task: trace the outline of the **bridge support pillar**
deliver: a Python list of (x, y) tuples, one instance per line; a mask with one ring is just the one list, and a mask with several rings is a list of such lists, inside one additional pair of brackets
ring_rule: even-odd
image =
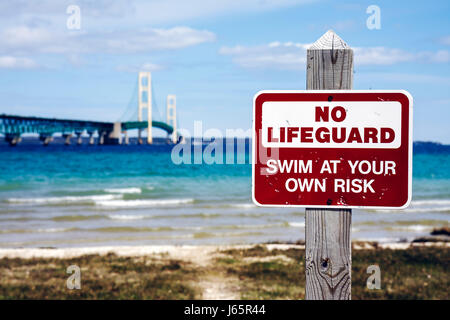
[(89, 139), (89, 145), (93, 145), (94, 144), (94, 140), (93, 133), (95, 132), (88, 131)]
[(113, 126), (113, 130), (107, 134), (107, 138), (105, 139), (105, 143), (107, 144), (114, 145), (121, 144), (122, 142), (122, 135), (121, 137), (122, 132), (121, 127), (121, 123), (119, 122), (115, 122)]
[(62, 136), (64, 139), (64, 143), (65, 145), (69, 145), (71, 144), (71, 140), (72, 134), (62, 134)]
[(77, 132), (75, 133), (77, 137), (77, 145), (81, 145), (82, 143), (82, 132)]
[(5, 139), (9, 144), (11, 146), (15, 146), (19, 143), (21, 142), (22, 138), (21, 139), (20, 134), (7, 134), (5, 135)]
[(138, 144), (141, 145), (143, 144), (142, 135), (142, 129), (138, 129)]
[[(143, 121), (143, 109), (146, 108), (147, 110), (147, 143), (151, 145), (153, 141), (152, 136), (152, 93), (151, 84), (152, 82), (151, 77), (151, 73), (142, 71), (138, 75), (138, 121)], [(142, 144), (141, 135), (141, 130), (139, 130), (139, 136), (138, 140), (139, 144)]]
[(104, 132), (100, 132), (98, 133), (99, 135), (98, 144), (101, 145), (103, 145), (105, 141), (105, 135), (108, 133)]
[(39, 138), (43, 143), (44, 146), (48, 146), (53, 140), (53, 138), (51, 134), (49, 134), (41, 133), (39, 137)]
[(122, 133), (124, 133), (124, 144), (128, 145), (129, 143), (129, 138), (127, 130), (126, 130)]

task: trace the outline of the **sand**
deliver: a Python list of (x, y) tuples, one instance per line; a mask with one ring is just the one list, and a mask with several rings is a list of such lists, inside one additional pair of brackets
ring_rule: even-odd
[[(175, 259), (186, 260), (202, 265), (207, 265), (212, 256), (216, 253), (224, 250), (235, 249), (246, 249), (256, 246), (249, 243), (249, 245), (200, 245), (196, 246), (186, 245), (161, 245), (139, 246), (108, 246), (90, 247), (68, 248), (0, 248), (0, 258), (20, 258), (24, 259), (39, 258), (59, 258), (63, 259), (95, 254), (102, 255), (113, 253), (119, 256), (133, 257), (138, 256), (165, 255)], [(402, 243), (386, 243), (358, 242), (353, 244), (352, 249), (356, 250), (380, 248), (381, 249), (403, 250), (411, 247), (443, 247), (450, 248), (450, 242)], [(290, 244), (262, 244), (270, 251), (276, 249), (283, 250), (287, 250), (291, 248), (304, 249), (304, 245)]]

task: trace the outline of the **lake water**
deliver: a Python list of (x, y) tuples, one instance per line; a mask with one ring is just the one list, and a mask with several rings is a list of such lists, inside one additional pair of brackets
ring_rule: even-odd
[[(246, 164), (223, 165), (174, 164), (171, 159), (171, 146), (65, 146), (56, 144), (45, 147), (35, 144), (23, 144), (13, 148), (3, 144), (0, 147), (0, 247), (70, 247), (112, 245), (189, 244), (220, 244), (253, 243), (271, 241), (296, 241), (304, 238), (304, 208), (260, 208), (251, 203), (251, 167), (248, 160)], [(413, 181), (413, 201), (408, 209), (397, 211), (353, 210), (352, 239), (387, 241), (409, 240), (428, 233), (435, 227), (448, 226), (450, 214), (450, 154), (414, 154)]]

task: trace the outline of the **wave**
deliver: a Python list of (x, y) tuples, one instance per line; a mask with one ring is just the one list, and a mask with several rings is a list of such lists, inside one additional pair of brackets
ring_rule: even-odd
[(411, 205), (415, 206), (430, 205), (450, 205), (450, 199), (431, 199), (427, 200), (415, 200), (411, 201)]
[(288, 222), (288, 225), (291, 227), (297, 227), (304, 228), (305, 226), (305, 222)]
[(377, 212), (400, 212), (413, 213), (432, 212), (441, 212), (445, 213), (446, 212), (450, 212), (450, 207), (428, 207), (416, 208), (412, 207), (414, 208), (408, 208), (401, 210), (396, 210), (384, 209), (374, 210)]
[(411, 225), (409, 226), (393, 226), (386, 228), (389, 230), (401, 230), (406, 231), (421, 232), (430, 231), (434, 228), (429, 226), (423, 225)]
[(243, 203), (241, 204), (232, 204), (230, 205), (231, 207), (247, 209), (257, 208), (257, 206), (255, 204), (251, 203)]
[(71, 231), (75, 231), (77, 229), (73, 228), (45, 228), (43, 229), (37, 229), (36, 232), (41, 233), (55, 233)]
[(187, 235), (187, 237), (191, 237), (195, 239), (216, 238), (239, 237), (261, 236), (265, 234), (264, 233), (258, 232), (245, 232), (225, 233), (218, 233), (202, 232), (198, 232), (191, 235)]
[(95, 204), (100, 207), (117, 208), (123, 208), (144, 207), (167, 206), (171, 206), (183, 204), (193, 203), (195, 199), (189, 198), (185, 199), (159, 199), (149, 200), (151, 199), (143, 200), (122, 200), (100, 201), (96, 201)]
[(144, 219), (144, 216), (142, 215), (108, 215), (109, 218), (113, 220), (139, 220)]
[(114, 227), (106, 227), (90, 229), (83, 229), (83, 231), (96, 232), (104, 232), (108, 233), (123, 232), (131, 232), (129, 233), (138, 232), (159, 232), (170, 231), (174, 231), (174, 228), (170, 227), (136, 227), (120, 226)]
[(74, 221), (72, 222), (78, 221), (93, 220), (102, 219), (105, 217), (101, 215), (67, 215), (63, 216), (57, 216), (50, 219), (57, 222), (65, 222)]
[(242, 224), (238, 225), (234, 224), (230, 225), (225, 225), (205, 226), (182, 227), (178, 229), (193, 230), (231, 230), (252, 229), (264, 229), (275, 228), (286, 227), (288, 223), (276, 223), (272, 224), (251, 224), (253, 225), (247, 224), (249, 225)]
[(119, 199), (123, 197), (120, 195), (91, 195), (89, 196), (73, 196), (53, 197), (31, 198), (12, 198), (6, 199), (6, 202), (16, 204), (56, 204), (77, 203), (94, 203), (98, 201), (107, 201)]
[(377, 236), (371, 237), (367, 237), (361, 236), (363, 237), (353, 237), (352, 240), (355, 241), (371, 242), (386, 243), (397, 243), (403, 240), (401, 239), (403, 238), (395, 237), (375, 237)]
[(219, 218), (224, 216), (228, 216), (226, 214), (224, 215), (216, 213), (193, 213), (191, 214), (187, 214), (167, 215), (156, 215), (151, 217), (154, 219), (169, 219), (188, 218), (204, 218), (208, 219), (213, 218)]
[(26, 234), (33, 233), (58, 233), (62, 232), (75, 231), (80, 229), (74, 228), (42, 228), (40, 229), (35, 229), (31, 230), (25, 229), (14, 229), (4, 230), (0, 230), (0, 234), (4, 234), (23, 233), (28, 233)]
[[(225, 230), (247, 230), (248, 233), (253, 229), (264, 229), (287, 226), (280, 222), (279, 224), (272, 224), (250, 225), (227, 225), (205, 226), (159, 226), (155, 227), (137, 226), (110, 226), (95, 228), (90, 228), (76, 229), (74, 228), (65, 230), (61, 229), (57, 232), (68, 231), (73, 231), (75, 230), (89, 232), (105, 232), (112, 233), (131, 232), (129, 233), (138, 232), (142, 233), (151, 232), (157, 232), (180, 231), (193, 231), (197, 233), (214, 233), (218, 231)], [(122, 219), (128, 219), (125, 217), (138, 217), (136, 216), (117, 215), (115, 218)]]
[(142, 188), (130, 187), (128, 188), (108, 188), (104, 189), (104, 192), (111, 193), (130, 194), (138, 194), (142, 193)]
[(450, 207), (428, 207), (426, 208), (409, 208), (405, 210), (408, 212), (414, 212), (418, 213), (423, 212), (450, 212)]
[(370, 220), (372, 221), (363, 221), (355, 224), (358, 226), (379, 227), (379, 228), (392, 227), (399, 227), (403, 228), (406, 227), (410, 227), (419, 225), (430, 228), (440, 226), (445, 226), (449, 224), (448, 220), (428, 219), (420, 219), (418, 220), (410, 220), (390, 221), (386, 221), (380, 220), (376, 221)]

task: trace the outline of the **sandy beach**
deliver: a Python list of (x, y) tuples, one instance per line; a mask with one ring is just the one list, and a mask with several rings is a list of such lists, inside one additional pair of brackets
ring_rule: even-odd
[[(127, 257), (154, 256), (163, 255), (168, 256), (174, 259), (183, 259), (188, 260), (194, 263), (201, 264), (203, 260), (211, 259), (217, 253), (228, 250), (244, 250), (253, 248), (257, 245), (200, 245), (196, 246), (188, 245), (166, 245), (138, 246), (111, 246), (76, 248), (0, 248), (0, 259), (7, 258), (18, 258), (22, 259), (43, 258), (51, 258), (66, 259), (78, 257), (86, 255), (104, 255), (113, 254), (118, 256)], [(352, 244), (352, 250), (388, 249), (395, 250), (404, 250), (410, 248), (431, 247), (450, 248), (450, 242), (432, 242), (412, 243), (414, 242), (394, 243), (358, 242)], [(262, 244), (268, 251), (279, 250), (286, 250), (291, 249), (304, 250), (306, 246), (297, 244)]]

